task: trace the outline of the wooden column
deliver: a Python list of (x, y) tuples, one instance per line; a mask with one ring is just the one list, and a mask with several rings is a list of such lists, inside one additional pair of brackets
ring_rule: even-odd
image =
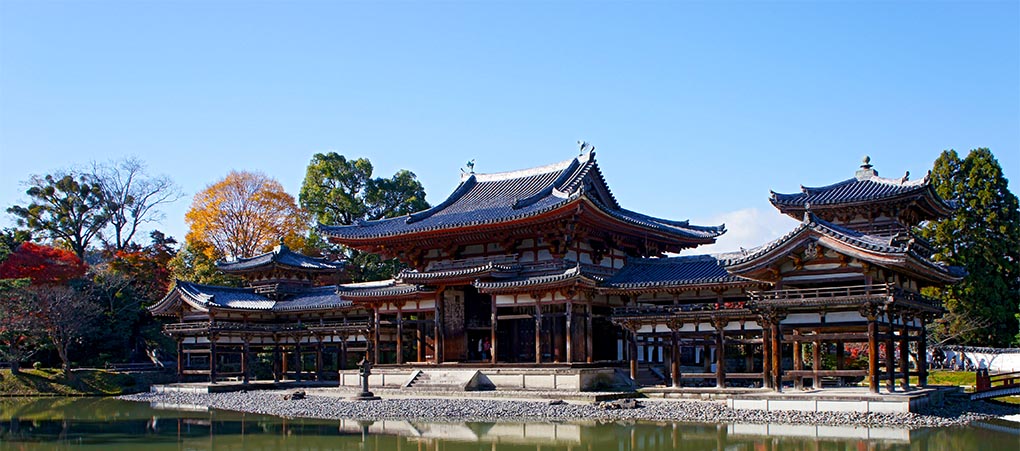
[(754, 359), (752, 354), (754, 347), (748, 344), (744, 344), (742, 348), (745, 354), (745, 372), (750, 373), (754, 371)]
[(725, 383), (725, 327), (724, 321), (720, 321), (715, 324), (717, 330), (716, 339), (716, 383), (718, 388), (725, 388), (726, 384)]
[(638, 354), (637, 335), (638, 325), (632, 325), (628, 330), (629, 334), (630, 348), (629, 356), (630, 360), (629, 365), (631, 379), (636, 382), (638, 370)]
[(217, 338), (215, 335), (211, 335), (209, 339), (210, 339), (210, 371), (209, 375), (210, 379), (210, 383), (215, 384), (217, 375), (217, 359), (218, 355), (216, 342)]
[(302, 372), (303, 368), (302, 347), (301, 341), (302, 337), (298, 335), (294, 335), (295, 345), (295, 379), (297, 382), (301, 382), (303, 377)]
[(415, 323), (415, 328), (417, 348), (417, 362), (425, 362), (425, 352), (426, 344), (425, 333), (423, 329), (423, 323), (420, 322), (421, 316), (420, 311), (417, 316), (420, 321)]
[(348, 340), (349, 336), (345, 334), (341, 336), (340, 351), (340, 355), (338, 365), (340, 370), (347, 370), (348, 352)]
[(322, 336), (317, 335), (316, 338), (317, 341), (316, 346), (316, 381), (323, 381), (323, 349)]
[(572, 301), (568, 301), (565, 305), (565, 344), (566, 362), (569, 363), (574, 360), (572, 352), (573, 332), (573, 326), (572, 315), (573, 305)]
[(771, 345), (772, 327), (771, 323), (766, 322), (762, 322), (762, 364), (763, 386), (767, 388), (774, 388), (773, 381), (771, 375), (771, 359), (772, 350)]
[(277, 337), (274, 337), (274, 347), (273, 356), (274, 354), (273, 371), (274, 383), (278, 383), (281, 379), (281, 374), (283, 370), (283, 361), (281, 354), (281, 350), (279, 340)]
[(779, 319), (777, 319), (772, 330), (773, 335), (772, 340), (773, 349), (772, 358), (772, 368), (775, 387), (774, 387), (777, 392), (781, 392), (783, 384), (782, 379), (782, 326)]
[(242, 337), (243, 342), (242, 349), (241, 362), (242, 382), (245, 386), (249, 384), (249, 364), (250, 342), (250, 337), (246, 336)]
[(920, 329), (918, 339), (918, 384), (921, 388), (927, 386), (928, 369), (927, 362), (927, 347), (926, 320), (923, 315), (918, 318)]
[(542, 316), (541, 305), (537, 298), (535, 300), (535, 338), (534, 336), (535, 344), (535, 363), (542, 363), (541, 335), (542, 321)]
[(680, 363), (681, 355), (679, 341), (679, 327), (671, 327), (671, 370), (670, 374), (673, 387), (678, 388), (682, 387), (680, 369)]
[(594, 360), (593, 355), (593, 338), (592, 334), (593, 330), (593, 306), (591, 301), (589, 300), (586, 307), (585, 328), (585, 346), (586, 362), (591, 364)]
[(702, 360), (703, 372), (707, 373), (711, 372), (711, 348), (706, 339), (702, 346)]
[(176, 338), (177, 352), (177, 367), (176, 371), (178, 383), (182, 381), (184, 373), (184, 354), (183, 339), (179, 337)]
[(900, 317), (902, 322), (901, 333), (899, 343), (900, 358), (899, 359), (899, 365), (903, 374), (900, 383), (900, 387), (905, 391), (909, 389), (909, 340), (908, 342), (909, 334), (908, 317), (904, 315)]
[(443, 310), (442, 306), (443, 302), (443, 289), (441, 288), (436, 292), (434, 319), (434, 360), (436, 364), (443, 363), (443, 335), (444, 331), (443, 320)]
[(490, 362), (495, 365), (498, 361), (497, 353), (498, 355), (498, 309), (496, 299), (496, 295), (491, 295), (491, 323), (490, 346)]
[[(799, 329), (794, 329), (792, 332), (795, 337), (793, 343), (793, 363), (795, 372), (803, 370), (803, 351), (801, 343), (797, 338), (799, 337), (800, 333)], [(803, 389), (803, 377), (798, 375), (794, 379), (794, 387), (798, 389)]]
[[(821, 388), (821, 383), (819, 373), (821, 369), (821, 363), (820, 350), (822, 346), (822, 340), (815, 340), (813, 344), (813, 359), (812, 363), (813, 373), (813, 386), (816, 390)], [(816, 334), (819, 332), (815, 330)]]
[(381, 313), (380, 311), (381, 305), (376, 304), (374, 308), (372, 343), (372, 361), (375, 365), (381, 363), (380, 360), (381, 322)]
[(893, 318), (890, 312), (886, 317), (888, 322), (888, 326), (886, 330), (886, 336), (884, 341), (885, 345), (886, 371), (886, 387), (888, 392), (893, 392), (895, 388), (895, 371), (894, 342), (893, 337), (895, 333), (895, 327), (893, 324)]
[(396, 364), (403, 364), (403, 338), (404, 332), (403, 323), (402, 306), (397, 305), (396, 323), (397, 327), (396, 348), (396, 355), (395, 360)]
[(872, 315), (868, 317), (868, 366), (869, 388), (871, 393), (879, 393), (878, 367), (878, 329), (877, 318)]

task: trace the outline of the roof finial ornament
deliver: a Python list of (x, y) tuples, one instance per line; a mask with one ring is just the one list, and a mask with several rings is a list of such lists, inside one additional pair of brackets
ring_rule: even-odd
[(466, 170), (463, 168), (461, 169), (462, 173), (469, 174), (473, 174), (475, 173), (474, 169), (475, 165), (475, 159), (470, 159), (466, 164)]
[(870, 164), (871, 160), (870, 156), (865, 155), (862, 160), (862, 164), (859, 170), (857, 170), (855, 175), (857, 179), (861, 180), (869, 178), (878, 176), (878, 172), (872, 168), (874, 166)]
[(278, 237), (278, 247), (277, 245), (274, 250), (277, 254), (283, 250), (287, 249), (285, 242), (284, 235), (283, 237), (282, 235)]
[(595, 150), (595, 146), (588, 142), (580, 139), (577, 143), (579, 147), (579, 155), (582, 156), (586, 153), (590, 153)]

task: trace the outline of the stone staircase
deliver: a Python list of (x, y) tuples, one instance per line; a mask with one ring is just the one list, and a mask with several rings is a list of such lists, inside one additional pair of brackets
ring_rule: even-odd
[(425, 391), (454, 391), (483, 390), (487, 388), (485, 384), (481, 381), (479, 372), (475, 370), (416, 370), (408, 381), (403, 386), (404, 389)]
[(658, 367), (639, 366), (637, 377), (635, 381), (638, 385), (647, 387), (652, 386), (664, 386), (668, 384), (668, 375), (664, 374), (662, 368)]

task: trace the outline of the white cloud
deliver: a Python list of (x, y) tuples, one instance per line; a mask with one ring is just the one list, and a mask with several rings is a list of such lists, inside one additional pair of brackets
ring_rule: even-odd
[(718, 238), (715, 244), (703, 246), (683, 251), (680, 255), (712, 254), (737, 251), (743, 248), (747, 249), (759, 246), (782, 236), (798, 225), (797, 221), (774, 210), (763, 211), (757, 208), (747, 208), (721, 214), (702, 223), (713, 224), (725, 223), (727, 232)]

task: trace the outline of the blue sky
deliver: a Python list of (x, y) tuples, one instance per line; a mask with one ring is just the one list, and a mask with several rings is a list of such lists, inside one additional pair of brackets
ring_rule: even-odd
[[(1014, 184), (1020, 170), (1020, 2), (921, 3), (753, 2), (397, 2), (73, 2), (0, 0), (0, 206), (25, 200), (21, 183), (32, 174), (132, 155), (145, 160), (153, 172), (171, 175), (189, 196), (166, 208), (161, 230), (182, 239), (191, 195), (235, 169), (262, 171), (276, 178), (296, 197), (310, 156), (327, 150), (372, 160), (379, 176), (407, 167), (418, 175), (434, 204), (442, 200), (458, 182), (459, 167), (474, 157), (477, 172), (494, 172), (540, 165), (573, 157), (578, 139), (592, 141), (612, 189), (625, 207), (652, 215), (704, 224), (726, 222), (730, 231), (711, 252), (758, 245), (793, 226), (767, 204), (769, 189), (786, 192), (847, 179), (867, 153), (882, 175), (921, 177), (943, 149), (991, 148)], [(0, 225), (13, 224), (5, 213)]]

